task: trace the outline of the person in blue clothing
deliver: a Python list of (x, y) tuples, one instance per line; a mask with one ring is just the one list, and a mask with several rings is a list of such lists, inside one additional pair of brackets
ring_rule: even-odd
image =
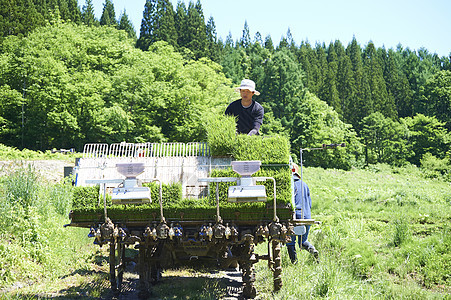
[(241, 99), (231, 102), (226, 109), (225, 114), (228, 115), (235, 116), (237, 119), (237, 133), (250, 135), (250, 136), (259, 134), (259, 129), (263, 122), (264, 110), (262, 106), (259, 103), (252, 99), (253, 95), (257, 96), (261, 94), (255, 89), (255, 82), (251, 80), (247, 79), (243, 79), (240, 86), (235, 90), (239, 90), (240, 92)]
[[(301, 181), (299, 173), (299, 167), (295, 164), (293, 164), (294, 192), (295, 197), (296, 213), (296, 219), (311, 219), (311, 208), (312, 202), (309, 189), (306, 183)], [(290, 259), (294, 264), (297, 260), (296, 245), (296, 237), (300, 249), (305, 249), (315, 257), (315, 259), (318, 259), (319, 252), (316, 249), (308, 240), (310, 225), (305, 225), (306, 232), (301, 236), (297, 236), (295, 235), (291, 236), (292, 241), (286, 244)]]

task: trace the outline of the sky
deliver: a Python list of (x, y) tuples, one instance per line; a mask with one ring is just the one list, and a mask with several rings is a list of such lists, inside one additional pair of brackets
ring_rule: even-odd
[[(252, 40), (256, 32), (260, 32), (263, 39), (269, 35), (276, 46), (282, 37), (286, 36), (289, 28), (296, 45), (300, 45), (301, 41), (307, 41), (313, 46), (319, 43), (328, 45), (338, 39), (346, 47), (355, 36), (358, 43), (364, 48), (371, 40), (377, 48), (381, 47), (396, 49), (400, 43), (404, 49), (418, 50), (423, 47), (431, 53), (436, 53), (440, 56), (451, 56), (451, 0), (293, 0), (200, 0), (206, 21), (212, 16), (215, 22), (218, 36), (224, 41), (230, 33), (234, 42), (242, 37), (245, 22), (247, 22)], [(138, 37), (143, 15), (145, 0), (113, 0), (117, 19), (125, 10), (134, 26)], [(105, 0), (93, 0), (96, 18), (100, 19)], [(175, 10), (178, 1), (184, 1), (187, 7), (190, 0), (171, 0)], [(85, 0), (78, 0), (80, 7), (85, 4)]]

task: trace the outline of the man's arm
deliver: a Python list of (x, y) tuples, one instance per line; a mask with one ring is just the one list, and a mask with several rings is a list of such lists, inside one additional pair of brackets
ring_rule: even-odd
[(229, 104), (226, 109), (225, 111), (225, 115), (233, 115), (231, 111), (231, 105)]
[(247, 134), (249, 135), (253, 135), (258, 133), (261, 125), (262, 125), (263, 121), (264, 114), (264, 110), (262, 106), (260, 104), (256, 103), (254, 107), (253, 116), (254, 120), (253, 121), (253, 129)]

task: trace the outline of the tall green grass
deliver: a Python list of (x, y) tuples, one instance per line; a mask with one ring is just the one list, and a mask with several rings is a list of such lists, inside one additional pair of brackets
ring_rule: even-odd
[[(394, 168), (380, 164), (365, 170), (353, 170), (348, 172), (332, 169), (304, 168), (304, 181), (309, 185), (313, 202), (312, 217), (323, 223), (311, 227), (309, 239), (320, 252), (320, 262), (316, 263), (306, 251), (298, 252), (299, 262), (295, 265), (291, 264), (286, 249), (282, 253), (284, 286), (279, 293), (272, 294), (272, 274), (264, 263), (257, 263), (257, 289), (261, 291), (261, 299), (404, 299), (448, 299), (451, 294), (451, 225), (451, 192), (450, 183), (442, 180), (424, 178), (420, 170), (414, 167)], [(259, 247), (259, 251), (266, 252), (266, 246)]]
[(86, 233), (76, 229), (70, 230), (66, 229), (62, 226), (68, 222), (68, 214), (71, 207), (71, 199), (72, 187), (64, 182), (52, 185), (44, 184), (40, 179), (35, 169), (23, 166), (4, 177), (0, 178), (0, 289), (15, 290), (11, 287), (23, 286), (31, 286), (36, 283), (58, 281), (63, 275), (68, 275), (81, 269), (88, 269), (89, 259), (92, 255), (92, 249), (86, 249), (89, 241), (86, 237)]

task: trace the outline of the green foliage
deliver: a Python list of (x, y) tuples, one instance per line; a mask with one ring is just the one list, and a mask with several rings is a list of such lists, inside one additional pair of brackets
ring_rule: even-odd
[(447, 129), (451, 131), (451, 91), (449, 87), (451, 86), (451, 70), (442, 70), (444, 71), (437, 72), (432, 78), (428, 79), (422, 90), (421, 88), (421, 94), (422, 100), (426, 103), (428, 115), (432, 116), (436, 116), (438, 120), (445, 123)]
[[(133, 142), (153, 142), (167, 140), (186, 141), (201, 140), (205, 138), (204, 121), (207, 116), (222, 113), (233, 92), (230, 88), (230, 83), (220, 71), (220, 66), (208, 60), (187, 61), (165, 42), (154, 43), (148, 52), (143, 52), (133, 47), (133, 42), (125, 32), (109, 27), (77, 26), (73, 24), (57, 24), (43, 29), (38, 29), (19, 43), (17, 37), (8, 37), (3, 41), (0, 59), (0, 65), (7, 66), (0, 74), (0, 92), (7, 100), (0, 111), (0, 136), (11, 145), (32, 149), (67, 148), (76, 147), (79, 151), (86, 142), (116, 142), (126, 140)], [(24, 113), (17, 114), (18, 109)]]
[(36, 198), (38, 193), (39, 186), (38, 177), (36, 172), (34, 168), (30, 165), (27, 167), (19, 168), (6, 178), (4, 182), (4, 190), (5, 196), (8, 202), (13, 206), (17, 206), (22, 208), (26, 210), (33, 205), (35, 205)]
[(326, 168), (330, 167), (341, 168), (347, 170), (353, 166), (358, 165), (361, 159), (362, 150), (362, 146), (355, 132), (350, 125), (342, 122), (336, 112), (324, 102), (320, 100), (315, 96), (310, 93), (307, 93), (303, 103), (299, 108), (295, 117), (294, 126), (296, 129), (294, 137), (291, 141), (292, 145), (292, 150), (297, 152), (302, 148), (315, 148), (322, 147), (322, 144), (328, 144), (345, 143), (347, 147), (324, 151), (313, 151), (305, 153), (306, 165), (313, 166), (320, 166)]
[(4, 37), (12, 35), (22, 36), (26, 36), (35, 29), (48, 24), (62, 21), (73, 22), (80, 24), (81, 18), (81, 13), (76, 0), (66, 0), (50, 1), (34, 0), (26, 1), (14, 0), (10, 1), (6, 0), (2, 0), (0, 3), (0, 15), (3, 16), (0, 20), (0, 37)]
[(423, 170), (426, 177), (431, 178), (443, 178), (447, 180), (451, 179), (451, 162), (449, 156), (442, 159), (436, 157), (429, 153), (425, 153), (420, 161), (422, 170)]
[(99, 200), (99, 186), (81, 186), (77, 187), (74, 187), (72, 195), (73, 199), (72, 202), (72, 209), (77, 209), (89, 207), (99, 207), (99, 203), (102, 207), (104, 202)]
[[(163, 205), (170, 204), (170, 203), (174, 204), (181, 203), (182, 199), (182, 187), (180, 183), (173, 183), (171, 184), (162, 184), (162, 201)], [(158, 203), (160, 198), (160, 188), (159, 184), (155, 183), (144, 183), (143, 186), (150, 187), (151, 193), (151, 198), (153, 202)]]
[(59, 279), (74, 268), (85, 267), (88, 254), (83, 251), (79, 252), (81, 247), (85, 247), (87, 240), (84, 234), (77, 230), (70, 232), (61, 225), (67, 224), (67, 214), (70, 207), (72, 186), (63, 182), (55, 185), (43, 184), (33, 167), (20, 166), (16, 171), (8, 172), (0, 181), (0, 288), (5, 288), (18, 281), (22, 282), (26, 281), (30, 283)]
[(100, 20), (100, 25), (112, 26), (116, 27), (118, 24), (116, 18), (114, 5), (112, 1), (110, 0), (105, 0), (105, 1), (102, 14)]
[(409, 159), (409, 162), (418, 166), (420, 165), (420, 161), (424, 154), (429, 153), (441, 159), (444, 158), (450, 147), (451, 141), (451, 135), (444, 126), (444, 123), (440, 122), (434, 117), (430, 117), (420, 114), (419, 114), (411, 118), (406, 118), (401, 121), (408, 127), (410, 135), (408, 141), (411, 145), (413, 154)]
[[(103, 196), (100, 196), (99, 191), (99, 186), (81, 186), (73, 188), (73, 201), (72, 210), (78, 210), (88, 208), (103, 208)], [(182, 201), (182, 189), (181, 185), (177, 183), (171, 184), (162, 184), (162, 198), (163, 204), (176, 204)], [(159, 184), (155, 183), (144, 183), (143, 186), (150, 187), (151, 192), (151, 196), (152, 202), (158, 204), (160, 195)], [(110, 206), (111, 204), (111, 196), (107, 194), (107, 205)]]
[[(360, 45), (355, 38), (346, 47), (338, 40), (328, 45), (318, 42), (314, 48), (305, 40), (297, 47), (289, 30), (277, 46), (268, 35), (264, 40), (258, 31), (252, 41), (249, 26), (245, 24), (242, 37), (235, 43), (230, 34), (223, 43), (217, 36), (213, 16), (206, 24), (201, 2), (178, 3), (175, 12), (171, 1), (146, 0), (137, 47), (149, 53), (134, 50), (136, 36), (125, 11), (117, 22), (112, 1), (105, 1), (100, 24), (119, 28), (122, 33), (110, 28), (93, 28), (99, 24), (94, 15), (92, 0), (88, 0), (80, 12), (76, 0), (34, 1), (3, 1), (2, 12), (10, 17), (0, 20), (1, 36), (5, 38), (0, 45), (0, 95), (4, 100), (0, 105), (0, 136), (5, 144), (33, 149), (81, 147), (88, 141), (127, 140), (137, 142), (176, 140), (189, 141), (205, 139), (204, 122), (208, 115), (218, 114), (231, 99), (231, 82), (237, 83), (244, 78), (253, 78), (262, 93), (259, 100), (267, 110), (261, 132), (270, 135), (277, 134), (289, 137), (293, 154), (301, 147), (315, 147), (333, 137), (336, 129), (321, 121), (304, 125), (298, 118), (307, 118), (304, 105), (311, 101), (311, 93), (326, 103), (340, 121), (351, 125), (358, 136), (367, 139), (375, 114), (382, 114), (387, 127), (378, 127), (382, 134), (380, 142), (372, 143), (367, 163), (382, 162), (400, 165), (408, 161), (418, 165), (423, 155), (428, 152), (441, 159), (437, 153), (406, 147), (400, 140), (399, 129), (404, 133), (405, 125), (399, 118), (412, 118), (419, 114), (437, 118), (449, 132), (449, 58), (430, 53), (424, 48), (413, 50), (399, 46), (395, 49), (377, 48), (375, 44)], [(317, 155), (314, 165), (345, 168), (362, 165), (363, 150), (358, 143), (351, 141), (355, 148), (341, 152)], [(82, 22), (90, 28), (74, 26)], [(221, 62), (221, 66), (211, 62)]]
[(235, 143), (236, 135), (236, 121), (234, 117), (221, 114), (215, 117), (206, 120), (205, 126), (207, 133), (207, 142), (210, 148), (211, 154), (213, 156), (228, 156), (232, 155)]
[(236, 127), (235, 118), (231, 116), (219, 115), (211, 118), (206, 121), (205, 125), (207, 133), (207, 140), (212, 156), (231, 156), (236, 160), (259, 160), (264, 164), (288, 164), (290, 157), (289, 142), (284, 136), (257, 136), (259, 135), (250, 136), (242, 134), (236, 134)]
[(0, 158), (3, 160), (8, 160), (12, 161), (17, 160), (29, 160), (50, 159), (69, 160), (79, 155), (80, 154), (64, 154), (56, 152), (52, 154), (52, 151), (48, 150), (44, 152), (25, 149), (20, 150), (16, 148), (7, 146), (0, 143)]
[(254, 136), (242, 135), (237, 135), (235, 141), (233, 148), (232, 156), (237, 160), (260, 160), (264, 164), (288, 164), (290, 157), (290, 150), (288, 141), (286, 138), (279, 136), (268, 137), (255, 135)]
[(408, 159), (412, 154), (409, 150), (412, 146), (405, 142), (410, 133), (406, 127), (406, 126), (383, 116), (379, 111), (366, 117), (362, 121), (363, 126), (361, 133), (361, 135), (366, 146), (366, 162), (371, 164), (378, 163), (390, 163), (396, 165), (402, 165), (406, 163)]

